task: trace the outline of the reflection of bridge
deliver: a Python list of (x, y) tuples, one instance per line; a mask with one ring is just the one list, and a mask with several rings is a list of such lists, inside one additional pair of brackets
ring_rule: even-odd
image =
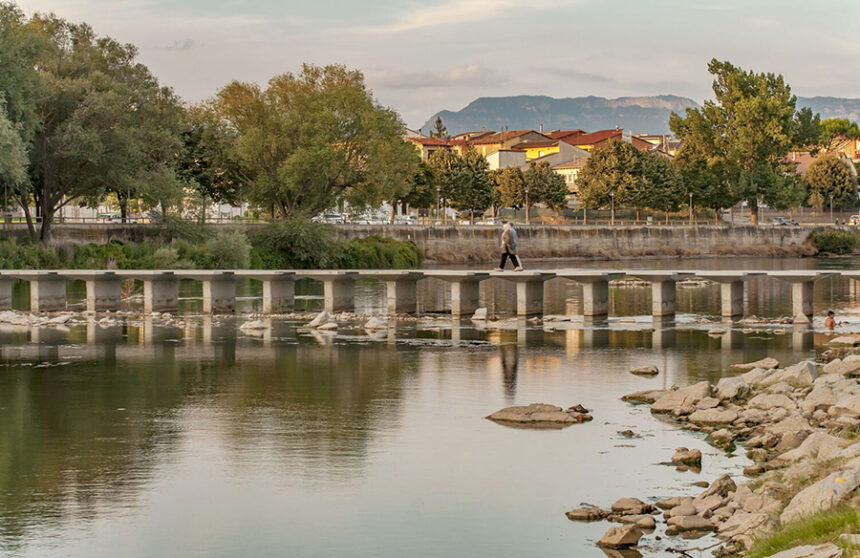
[(355, 280), (372, 279), (385, 282), (388, 312), (392, 314), (417, 312), (417, 283), (426, 277), (441, 280), (451, 284), (451, 314), (456, 317), (469, 315), (479, 307), (480, 282), (499, 279), (515, 283), (517, 291), (517, 315), (522, 316), (542, 315), (545, 281), (560, 277), (583, 285), (583, 313), (586, 317), (597, 318), (608, 316), (608, 289), (611, 281), (627, 277), (649, 282), (652, 288), (652, 316), (661, 318), (675, 315), (676, 283), (694, 276), (720, 283), (722, 314), (725, 319), (743, 315), (744, 283), (755, 276), (770, 276), (792, 284), (793, 314), (796, 322), (809, 322), (813, 313), (813, 285), (816, 280), (837, 274), (860, 281), (860, 272), (780, 271), (655, 271), (634, 270), (613, 271), (560, 269), (517, 272), (504, 272), (433, 270), (411, 271), (363, 270), (243, 270), (221, 271), (183, 270), (76, 270), (62, 271), (8, 270), (0, 271), (0, 309), (11, 308), (12, 284), (15, 279), (27, 281), (30, 287), (30, 308), (34, 311), (56, 311), (66, 309), (66, 281), (85, 280), (87, 309), (93, 311), (120, 310), (123, 279), (143, 282), (145, 312), (177, 311), (179, 280), (188, 279), (202, 282), (204, 312), (229, 313), (234, 312), (237, 279), (249, 279), (262, 282), (263, 313), (275, 313), (292, 310), (294, 306), (296, 279), (308, 279), (323, 282), (325, 307), (329, 312), (352, 311), (355, 305)]

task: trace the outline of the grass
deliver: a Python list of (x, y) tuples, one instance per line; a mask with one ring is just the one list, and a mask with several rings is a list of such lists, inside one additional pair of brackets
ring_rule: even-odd
[[(860, 517), (857, 510), (847, 507), (841, 507), (795, 521), (781, 527), (775, 532), (762, 539), (756, 540), (747, 555), (751, 558), (764, 558), (788, 549), (804, 545), (814, 545), (832, 541), (847, 549), (847, 545), (838, 538), (841, 533), (856, 533), (860, 528)], [(856, 552), (845, 556), (857, 556)]]

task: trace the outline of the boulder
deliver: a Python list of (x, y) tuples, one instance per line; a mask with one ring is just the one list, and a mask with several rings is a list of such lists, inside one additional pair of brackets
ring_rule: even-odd
[(611, 510), (616, 513), (624, 515), (637, 515), (646, 514), (652, 512), (654, 507), (636, 498), (620, 498), (612, 505)]
[(624, 525), (614, 526), (609, 529), (598, 542), (598, 545), (609, 548), (627, 548), (636, 545), (643, 534), (640, 528), (634, 524), (629, 525)]
[(668, 499), (659, 501), (655, 503), (655, 506), (661, 509), (668, 510), (672, 509), (684, 503), (692, 502), (692, 498), (688, 497), (674, 497)]
[(575, 521), (594, 521), (603, 520), (610, 512), (595, 507), (586, 506), (578, 508), (565, 512), (568, 519)]
[(779, 367), (779, 361), (771, 357), (767, 357), (754, 362), (733, 364), (729, 366), (729, 370), (737, 372), (743, 372), (750, 371), (757, 368), (766, 369), (773, 369)]
[(842, 533), (839, 538), (847, 543), (847, 544), (860, 547), (860, 534), (852, 534)]
[(852, 395), (848, 394), (839, 398), (833, 406), (830, 412), (833, 416), (840, 417), (845, 416), (855, 418), (860, 417), (860, 395)]
[(737, 490), (736, 483), (727, 475), (722, 475), (713, 482), (710, 487), (694, 499), (697, 500), (703, 500), (714, 495), (718, 495), (724, 498), (728, 496), (729, 492)]
[(645, 390), (623, 395), (622, 400), (634, 403), (643, 403), (650, 404), (655, 402), (660, 397), (668, 391), (666, 390)]
[(825, 543), (817, 546), (810, 545), (798, 546), (772, 555), (768, 558), (841, 558), (844, 550), (832, 543)]
[(707, 409), (697, 410), (688, 417), (689, 422), (701, 425), (725, 425), (733, 423), (738, 417), (738, 413), (733, 410), (722, 408)]
[(791, 414), (774, 423), (764, 426), (765, 433), (771, 434), (782, 435), (793, 432), (810, 432), (814, 429), (805, 418), (797, 414)]
[(722, 400), (714, 397), (706, 397), (702, 399), (695, 405), (696, 409), (701, 409), (703, 410), (712, 409), (719, 406)]
[(745, 395), (749, 392), (749, 387), (742, 377), (727, 377), (719, 380), (715, 389), (716, 397), (722, 400), (732, 400)]
[(750, 513), (742, 511), (737, 511), (723, 523), (718, 528), (718, 532), (722, 537), (733, 540), (741, 540), (748, 547), (754, 536), (771, 530), (772, 526), (772, 521), (769, 515), (765, 513)]
[(476, 310), (471, 318), (472, 321), (486, 321), (488, 318), (488, 312), (487, 308), (483, 307)]
[(719, 447), (723, 447), (724, 448), (732, 444), (737, 436), (735, 432), (725, 428), (723, 428), (709, 434), (707, 438), (710, 442)]
[(818, 376), (818, 371), (817, 367), (813, 362), (807, 361), (803, 361), (782, 370), (778, 370), (758, 383), (758, 385), (765, 387), (771, 386), (780, 382), (786, 382), (792, 385), (801, 385), (806, 386), (811, 385)]
[(322, 311), (307, 324), (307, 328), (318, 328), (322, 325), (329, 322), (331, 318), (329, 313), (326, 311)]
[(821, 431), (817, 431), (807, 436), (799, 446), (780, 455), (775, 459), (778, 461), (791, 463), (806, 459), (826, 459), (833, 455), (837, 454), (840, 450), (850, 444), (849, 440), (841, 439)]
[(388, 329), (388, 322), (378, 317), (371, 317), (364, 325), (364, 329), (367, 331), (374, 331)]
[(691, 516), (696, 514), (696, 509), (692, 499), (688, 500), (675, 507), (670, 510), (666, 514), (667, 518), (687, 516)]
[(837, 471), (818, 481), (795, 495), (780, 515), (780, 522), (783, 524), (821, 512), (827, 511), (840, 503), (860, 485), (860, 467)]
[(332, 321), (328, 321), (328, 322), (322, 324), (315, 328), (321, 331), (333, 331), (338, 329), (338, 325), (337, 322)]
[(637, 375), (645, 375), (650, 376), (659, 374), (659, 370), (658, 367), (651, 365), (647, 366), (643, 366), (630, 370), (631, 373)]
[(716, 494), (700, 500), (694, 500), (693, 503), (697, 515), (703, 515), (707, 513), (716, 510), (724, 505), (724, 498)]
[(860, 358), (851, 358), (859, 355), (852, 355), (842, 360), (836, 359), (828, 363), (822, 368), (822, 372), (826, 374), (836, 374), (848, 377), (855, 377), (860, 376)]
[(676, 409), (694, 405), (701, 400), (709, 396), (710, 390), (710, 385), (706, 380), (693, 385), (676, 390), (671, 390), (664, 393), (657, 398), (652, 405), (651, 409), (652, 413), (666, 413), (674, 411)]
[(805, 439), (809, 436), (810, 432), (805, 430), (798, 430), (794, 431), (790, 431), (783, 433), (779, 442), (774, 448), (775, 452), (780, 454), (799, 447)]
[(759, 394), (754, 397), (748, 402), (748, 406), (751, 408), (763, 410), (770, 410), (776, 408), (781, 408), (789, 410), (793, 410), (797, 408), (796, 403), (784, 394)]
[(700, 516), (694, 515), (684, 516), (672, 517), (667, 521), (667, 525), (674, 527), (679, 531), (710, 531), (715, 529), (714, 523), (710, 520)]
[(239, 330), (245, 333), (249, 332), (262, 331), (268, 329), (269, 326), (264, 322), (259, 320), (253, 320), (251, 321), (247, 321), (239, 326)]
[(673, 465), (686, 465), (701, 468), (702, 454), (700, 450), (696, 449), (691, 450), (684, 447), (676, 449), (671, 461)]
[(799, 403), (801, 410), (807, 414), (812, 414), (816, 410), (821, 409), (825, 410), (836, 403), (836, 396), (832, 388), (828, 384), (816, 382), (812, 390)]
[(501, 423), (506, 423), (529, 427), (552, 427), (561, 428), (592, 420), (590, 415), (572, 410), (565, 410), (554, 405), (534, 403), (526, 406), (513, 406), (502, 409), (486, 417), (491, 420)]

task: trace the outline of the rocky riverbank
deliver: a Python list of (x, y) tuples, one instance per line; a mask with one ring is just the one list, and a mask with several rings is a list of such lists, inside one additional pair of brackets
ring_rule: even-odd
[[(742, 447), (753, 462), (743, 473), (751, 479), (739, 485), (727, 475), (716, 479), (698, 494), (650, 502), (632, 498), (621, 498), (608, 509), (587, 506), (570, 511), (567, 516), (573, 520), (610, 520), (622, 525), (610, 528), (599, 544), (606, 548), (668, 548), (660, 535), (648, 535), (658, 525), (669, 538), (679, 534), (685, 539), (711, 533), (718, 541), (711, 546), (716, 556), (749, 555), (751, 549), (759, 556), (834, 558), (859, 555), (856, 514), (860, 501), (860, 354), (849, 354), (822, 365), (807, 360), (781, 369), (773, 358), (732, 366), (729, 371), (740, 374), (721, 379), (715, 386), (704, 381), (681, 389), (642, 391), (623, 397), (632, 404), (650, 404), (651, 411), (683, 428), (706, 433), (708, 442), (729, 452)], [(790, 553), (760, 553), (767, 539), (803, 523), (819, 520), (830, 528), (815, 527), (810, 542), (799, 536), (793, 542), (783, 543), (795, 549)], [(682, 466), (697, 465), (698, 456), (686, 454), (682, 448), (671, 462)], [(854, 523), (839, 520), (827, 524), (826, 518), (839, 516), (843, 509), (854, 516)], [(673, 549), (682, 553), (695, 545), (679, 540)]]

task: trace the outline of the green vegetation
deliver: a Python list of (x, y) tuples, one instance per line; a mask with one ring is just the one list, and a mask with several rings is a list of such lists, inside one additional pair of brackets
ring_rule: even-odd
[(417, 267), (420, 263), (420, 252), (413, 243), (373, 237), (346, 241), (337, 239), (331, 227), (309, 221), (292, 219), (284, 221), (267, 231), (248, 235), (239, 231), (221, 230), (213, 233), (208, 229), (186, 223), (181, 227), (167, 225), (152, 238), (144, 242), (123, 242), (114, 240), (105, 244), (88, 244), (61, 246), (11, 239), (0, 240), (0, 269), (272, 269), (313, 268), (320, 269), (357, 268), (404, 269)]
[(818, 157), (810, 166), (804, 178), (809, 187), (809, 199), (810, 205), (821, 210), (829, 206), (832, 201), (832, 208), (840, 209), (856, 207), (858, 202), (857, 187), (857, 176), (851, 167), (852, 163), (838, 155), (830, 153)]
[(818, 252), (827, 254), (844, 255), (852, 254), (860, 242), (860, 235), (856, 232), (831, 229), (824, 229), (810, 234), (810, 240)]
[(834, 542), (844, 547), (844, 542), (839, 540), (839, 535), (843, 533), (855, 533), (860, 527), (860, 517), (857, 510), (847, 507), (843, 507), (795, 521), (781, 527), (777, 531), (763, 539), (757, 540), (747, 554), (751, 558), (764, 558), (785, 550), (798, 546), (820, 544), (826, 542)]

